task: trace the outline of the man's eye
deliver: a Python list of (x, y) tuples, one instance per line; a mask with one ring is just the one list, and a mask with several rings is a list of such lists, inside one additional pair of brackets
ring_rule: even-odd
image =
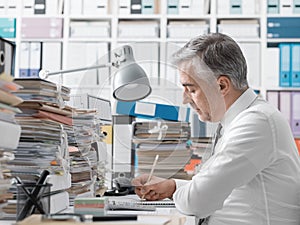
[(195, 93), (195, 90), (189, 90), (190, 93)]

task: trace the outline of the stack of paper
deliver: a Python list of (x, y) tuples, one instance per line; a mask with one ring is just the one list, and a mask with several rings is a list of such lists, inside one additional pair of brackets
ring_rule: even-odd
[[(1, 168), (0, 175), (0, 211), (2, 213), (2, 208), (7, 200), (13, 197), (12, 193), (7, 193), (11, 182), (5, 174), (6, 168), (8, 162), (14, 158), (13, 149), (17, 148), (21, 132), (21, 127), (16, 123), (15, 118), (15, 114), (22, 111), (15, 107), (23, 100), (10, 93), (13, 91), (17, 90), (21, 87), (13, 82), (12, 83), (13, 78), (3, 73), (0, 76), (0, 128), (1, 132), (0, 139), (0, 164)], [(0, 212), (0, 218), (4, 215)]]
[(74, 199), (77, 195), (84, 196), (94, 196), (95, 188), (101, 188), (96, 183), (99, 179), (104, 184), (103, 180), (105, 171), (100, 171), (99, 169), (100, 153), (98, 152), (98, 148), (94, 147), (94, 143), (100, 142), (103, 137), (100, 133), (100, 121), (97, 117), (97, 111), (93, 109), (76, 109), (72, 117), (73, 121), (73, 132), (69, 134), (69, 145), (73, 147), (69, 147), (70, 159), (70, 170), (72, 181), (71, 188), (67, 189), (70, 195), (70, 205), (73, 205)]
[[(16, 114), (16, 121), (22, 128), (20, 140), (18, 146), (14, 151), (15, 159), (7, 163), (8, 175), (13, 177), (18, 176), (24, 182), (35, 182), (38, 178), (42, 170), (46, 169), (50, 171), (52, 178), (47, 181), (52, 184), (51, 191), (51, 199), (50, 212), (55, 213), (64, 209), (69, 205), (68, 202), (69, 197), (65, 189), (69, 188), (71, 184), (71, 179), (66, 179), (69, 175), (69, 158), (67, 149), (68, 145), (68, 140), (67, 133), (72, 131), (72, 111), (71, 107), (61, 108), (57, 104), (62, 100), (68, 100), (70, 91), (67, 87), (62, 87), (59, 93), (54, 83), (39, 79), (15, 79), (15, 82), (23, 87), (23, 89), (15, 90), (14, 93), (25, 101), (18, 107), (23, 112)], [(4, 212), (11, 213), (8, 217), (15, 217), (16, 199), (9, 201), (8, 205), (4, 208)], [(11, 187), (11, 191), (15, 196), (17, 191), (15, 187)]]
[(190, 179), (189, 175), (184, 170), (185, 165), (189, 162), (191, 155), (190, 151), (186, 148), (186, 142), (190, 136), (190, 127), (188, 122), (178, 122), (153, 121), (149, 122), (135, 122), (133, 125), (133, 142), (136, 146), (137, 168), (137, 174), (149, 173), (151, 169), (154, 159), (157, 154), (159, 155), (159, 159), (154, 171), (154, 175), (167, 178), (173, 177), (171, 178)]

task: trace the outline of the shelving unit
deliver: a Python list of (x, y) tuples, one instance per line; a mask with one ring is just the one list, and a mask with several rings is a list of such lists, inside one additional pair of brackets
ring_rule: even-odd
[[(71, 13), (70, 8), (75, 1), (71, 0), (64, 0), (63, 14), (51, 15), (32, 15), (28, 16), (22, 15), (22, 10), (24, 6), (24, 0), (18, 5), (16, 15), (0, 15), (1, 18), (16, 18), (16, 38), (10, 40), (15, 41), (16, 45), (16, 77), (20, 76), (19, 71), (21, 60), (20, 46), (22, 42), (42, 42), (61, 43), (61, 68), (64, 69), (70, 68), (70, 49), (81, 44), (100, 44), (98, 45), (107, 44), (107, 51), (103, 50), (102, 52), (107, 54), (121, 44), (130, 43), (133, 47), (137, 46), (137, 51), (136, 58), (146, 61), (145, 57), (140, 56), (141, 52), (148, 53), (152, 46), (158, 45), (157, 55), (157, 72), (151, 71), (150, 78), (153, 81), (154, 91), (153, 95), (148, 100), (161, 98), (161, 102), (167, 101), (177, 105), (181, 103), (181, 91), (175, 74), (170, 74), (169, 71), (175, 73), (173, 69), (168, 69), (166, 65), (171, 51), (187, 42), (190, 38), (179, 38), (169, 37), (168, 26), (170, 22), (175, 21), (179, 22), (204, 21), (208, 26), (208, 32), (217, 32), (220, 21), (225, 20), (256, 20), (259, 25), (259, 37), (255, 38), (234, 38), (242, 45), (254, 45), (258, 44), (259, 51), (256, 56), (259, 57), (259, 65), (255, 67), (255, 76), (250, 72), (249, 80), (252, 87), (260, 91), (265, 98), (267, 89), (282, 88), (274, 86), (270, 87), (266, 81), (268, 78), (268, 70), (266, 63), (267, 50), (268, 46), (275, 46), (279, 43), (284, 42), (289, 43), (300, 42), (300, 38), (288, 39), (270, 39), (266, 37), (267, 29), (267, 17), (300, 17), (300, 15), (270, 14), (267, 13), (267, 6), (268, 0), (255, 1), (259, 11), (255, 14), (234, 14), (226, 13), (218, 14), (218, 1), (225, 1), (223, 0), (210, 0), (210, 9), (208, 14), (199, 13), (199, 15), (183, 15), (167, 14), (167, 0), (154, 2), (158, 4), (158, 14), (128, 14), (130, 15), (119, 14), (119, 0), (114, 0), (108, 1), (108, 13), (101, 15), (92, 14), (90, 15), (85, 15), (78, 13)], [(21, 31), (23, 18), (34, 18), (38, 20), (41, 18), (59, 18), (63, 19), (63, 36), (60, 38), (22, 38)], [(126, 21), (136, 23), (144, 20), (157, 22), (159, 29), (157, 37), (131, 37), (119, 37), (120, 21)], [(101, 22), (105, 21), (109, 23), (109, 36), (105, 37), (70, 37), (70, 26), (74, 21), (91, 22)], [(93, 83), (94, 80), (101, 81), (99, 78), (90, 80), (86, 75), (87, 82), (77, 84), (73, 83), (69, 84), (65, 82), (64, 84), (72, 87), (76, 92), (87, 91), (91, 94), (98, 94), (100, 87), (105, 98), (110, 98), (110, 79), (107, 79), (105, 84), (99, 83)], [(250, 69), (253, 62), (249, 61)], [(146, 64), (150, 62), (142, 62), (141, 65)], [(58, 78), (51, 77), (56, 82)], [(162, 87), (163, 91), (156, 92)], [(157, 93), (164, 96), (155, 96)], [(149, 64), (144, 66), (149, 69)], [(170, 90), (175, 90), (171, 95)], [(298, 90), (298, 88), (293, 88), (293, 90)], [(141, 45), (145, 45), (144, 49)], [(172, 80), (169, 79), (172, 75)], [(92, 64), (96, 62), (89, 62)]]

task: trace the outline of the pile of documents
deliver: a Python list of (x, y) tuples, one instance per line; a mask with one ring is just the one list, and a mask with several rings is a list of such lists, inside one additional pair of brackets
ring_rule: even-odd
[(100, 120), (97, 119), (97, 111), (93, 109), (75, 109), (74, 113), (72, 117), (73, 121), (73, 131), (70, 135), (69, 142), (69, 146), (70, 162), (70, 170), (72, 181), (71, 188), (67, 189), (70, 195), (70, 205), (73, 205), (74, 199), (77, 195), (84, 196), (94, 196), (94, 192), (96, 188), (97, 184), (96, 183), (99, 177), (103, 179), (104, 175), (98, 170), (99, 162), (99, 155), (98, 148), (94, 147), (94, 143), (96, 143), (102, 140), (102, 136), (100, 133)]
[(0, 139), (0, 164), (1, 168), (0, 175), (0, 218), (4, 217), (3, 207), (5, 207), (7, 200), (13, 198), (12, 194), (8, 192), (10, 185), (11, 181), (7, 175), (7, 169), (6, 167), (8, 162), (14, 159), (13, 150), (17, 148), (21, 132), (21, 127), (16, 123), (15, 118), (15, 113), (22, 112), (15, 106), (22, 102), (22, 100), (10, 92), (18, 90), (21, 87), (13, 82), (12, 81), (12, 77), (2, 73), (0, 76), (0, 128), (1, 132)]
[[(22, 128), (20, 140), (18, 146), (14, 151), (15, 159), (7, 163), (7, 167), (11, 177), (18, 176), (24, 182), (36, 182), (42, 170), (48, 169), (51, 175), (47, 178), (47, 182), (52, 184), (50, 202), (51, 200), (50, 212), (55, 213), (68, 207), (69, 196), (65, 189), (69, 188), (71, 184), (69, 169), (68, 143), (67, 132), (72, 132), (72, 109), (69, 107), (62, 108), (58, 105), (61, 101), (68, 100), (70, 90), (65, 87), (61, 87), (58, 91), (54, 83), (40, 79), (15, 79), (15, 82), (24, 88), (14, 91), (14, 94), (25, 101), (17, 107), (23, 112), (16, 114), (16, 121)], [(6, 208), (8, 212), (12, 213), (11, 217), (14, 217), (14, 209), (16, 206), (16, 199), (10, 201)], [(15, 196), (17, 191), (14, 185), (10, 190)]]
[(154, 171), (154, 175), (159, 177), (170, 178), (189, 179), (190, 177), (184, 170), (185, 165), (190, 162), (191, 154), (186, 145), (186, 143), (190, 136), (190, 127), (189, 123), (185, 122), (156, 121), (137, 122), (133, 123), (133, 142), (135, 146), (137, 160), (137, 167), (136, 171), (138, 175), (145, 173), (150, 173), (151, 168), (156, 155), (159, 155), (159, 159)]

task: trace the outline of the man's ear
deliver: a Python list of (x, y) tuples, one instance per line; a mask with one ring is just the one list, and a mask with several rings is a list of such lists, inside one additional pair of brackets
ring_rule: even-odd
[(218, 84), (220, 88), (221, 93), (225, 96), (229, 91), (231, 87), (232, 86), (231, 81), (228, 76), (222, 75), (217, 79)]

